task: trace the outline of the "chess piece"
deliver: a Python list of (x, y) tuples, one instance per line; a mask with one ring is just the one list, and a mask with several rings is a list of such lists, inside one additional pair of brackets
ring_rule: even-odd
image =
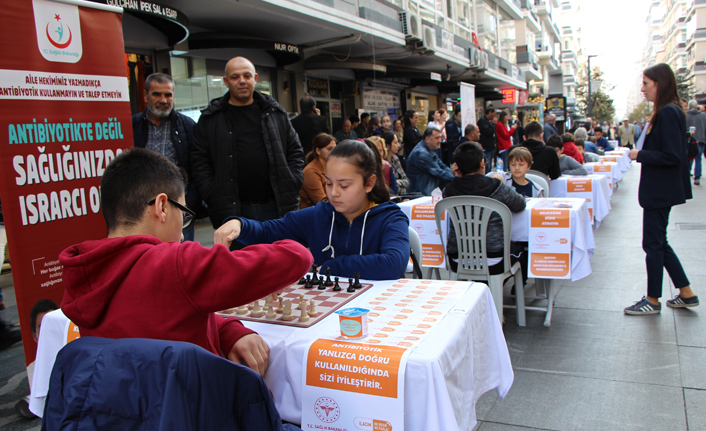
[(306, 283), (306, 278), (304, 277), (302, 277), (297, 284), (300, 285), (305, 285)]
[(250, 303), (249, 305), (248, 303), (248, 309), (251, 310), (253, 309), (254, 305), (254, 303)]
[(306, 282), (304, 286), (304, 288), (309, 289), (313, 288), (313, 283), (311, 278), (310, 275), (307, 275), (306, 278)]
[(333, 281), (331, 281), (331, 268), (332, 267), (328, 266), (326, 268), (326, 282), (325, 286), (328, 287), (334, 286), (333, 285)]
[(304, 294), (300, 294), (299, 297), (300, 302), (299, 303), (299, 307), (297, 307), (301, 310), (306, 310), (307, 303), (305, 299), (304, 298)]
[(318, 315), (319, 314), (317, 310), (316, 312), (315, 305), (315, 300), (312, 298), (310, 301), (310, 305), (308, 315), (312, 317), (314, 317)]
[(259, 301), (255, 301), (254, 304), (251, 314), (252, 317), (262, 317), (264, 314), (260, 306)]
[(288, 299), (284, 301), (284, 307), (282, 319), (284, 321), (289, 321), (293, 320), (292, 311), (292, 301)]
[(304, 303), (305, 305), (300, 311), (300, 315), (298, 321), (301, 322), (305, 322), (309, 321), (309, 316), (307, 313), (306, 308), (306, 303)]
[(245, 315), (249, 312), (247, 304), (244, 305), (242, 305), (236, 308), (236, 314), (239, 315)]
[(318, 286), (318, 290), (326, 290), (326, 287), (323, 275), (322, 277), (320, 277)]
[(311, 269), (312, 274), (312, 278), (314, 281), (318, 280), (318, 271), (316, 265), (312, 265), (312, 271)]
[(263, 310), (269, 312), (269, 311), (272, 307), (272, 301), (273, 301), (272, 297), (268, 295), (265, 299)]
[(339, 284), (339, 277), (335, 277), (335, 282), (334, 286), (332, 290), (334, 291), (338, 291), (342, 290)]
[[(266, 318), (271, 319), (273, 319), (277, 317), (277, 314), (273, 306), (270, 305), (269, 309), (267, 311)], [(270, 300), (271, 302), (271, 297)]]
[(279, 304), (277, 309), (276, 312), (278, 313), (282, 313), (284, 309), (283, 306), (283, 304), (284, 298), (280, 296), (279, 295), (278, 300)]
[(353, 287), (354, 289), (358, 289), (362, 288), (362, 284), (361, 284), (359, 279), (360, 277), (360, 272), (354, 272), (355, 282), (354, 280)]
[(355, 292), (355, 288), (353, 286), (353, 280), (354, 279), (350, 278), (348, 280), (348, 287), (346, 291), (349, 293), (351, 293)]

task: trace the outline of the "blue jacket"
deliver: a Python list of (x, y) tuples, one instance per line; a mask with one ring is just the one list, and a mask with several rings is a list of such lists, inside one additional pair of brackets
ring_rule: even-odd
[(593, 142), (586, 140), (584, 143), (585, 152), (594, 153), (594, 154), (598, 154), (597, 148), (598, 148)]
[(402, 277), (409, 261), (410, 249), (408, 226), (408, 218), (396, 204), (388, 202), (377, 205), (355, 219), (351, 223), (328, 202), (319, 202), (316, 206), (289, 213), (281, 219), (262, 222), (241, 218), (242, 226), (241, 233), (237, 240), (247, 245), (273, 242), (284, 239), (291, 239), (308, 245), (316, 263), (323, 268), (331, 267), (333, 276), (352, 277), (354, 272), (360, 272), (361, 278), (373, 280), (388, 280)]
[(450, 168), (441, 162), (434, 151), (429, 148), (425, 140), (421, 140), (414, 148), (407, 158), (406, 167), (406, 172), (410, 182), (407, 193), (420, 193), (429, 197), (432, 191), (440, 185), (440, 181), (448, 182), (452, 181), (454, 177)]
[(602, 136), (601, 138), (597, 140), (596, 146), (604, 150), (605, 151), (611, 151), (614, 149), (613, 148), (606, 138)]
[(545, 143), (548, 141), (549, 137), (555, 134), (560, 134), (557, 128), (552, 123), (546, 122), (545, 121), (543, 128), (543, 139)]
[(263, 380), (256, 372), (218, 357), (198, 346), (183, 342), (141, 339), (122, 339), (116, 340), (92, 337), (82, 337), (66, 345), (58, 354), (51, 374), (42, 430), (161, 430), (249, 430), (278, 431), (282, 429), (281, 421), (268, 389)]
[(639, 189), (638, 194), (639, 204), (645, 209), (659, 209), (685, 203), (687, 199), (693, 198), (689, 176), (689, 165), (687, 157), (688, 150), (685, 113), (678, 107), (670, 104), (661, 108), (651, 129), (647, 135), (642, 149), (638, 153), (636, 161), (641, 164)]

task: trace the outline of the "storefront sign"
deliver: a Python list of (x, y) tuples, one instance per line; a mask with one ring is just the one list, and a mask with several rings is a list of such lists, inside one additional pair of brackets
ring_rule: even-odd
[(341, 118), (342, 116), (342, 111), (341, 104), (339, 103), (331, 103), (330, 106), (331, 117), (334, 118)]
[(83, 1), (81, 7), (66, 1), (25, 0), (5, 3), (0, 20), (0, 37), (9, 43), (0, 73), (0, 191), (12, 265), (12, 272), (27, 364), (34, 361), (36, 344), (31, 341), (30, 310), (39, 299), (48, 298), (60, 303), (63, 296), (62, 267), (58, 259), (60, 252), (72, 244), (105, 237), (106, 227), (101, 213), (100, 180), (110, 160), (133, 144), (128, 86), (125, 69), (121, 9)]
[(364, 111), (385, 111), (389, 108), (400, 108), (400, 101), (399, 92), (390, 90), (384, 90), (365, 88), (363, 90), (363, 107)]
[(329, 92), (327, 79), (322, 79), (307, 77), (307, 91), (311, 96), (318, 97), (328, 97)]
[(513, 89), (506, 89), (501, 91), (501, 92), (503, 96), (502, 103), (505, 104), (509, 104), (516, 103), (517, 101), (517, 90)]

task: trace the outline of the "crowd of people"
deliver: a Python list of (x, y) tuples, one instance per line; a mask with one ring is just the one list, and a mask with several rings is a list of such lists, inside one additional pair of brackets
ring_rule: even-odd
[[(694, 183), (699, 185), (706, 135), (706, 116), (694, 101), (685, 115), (678, 95), (672, 94), (669, 73), (661, 68), (645, 70), (644, 94), (655, 106), (642, 150), (634, 149), (644, 125), (626, 121), (601, 125), (591, 119), (564, 133), (555, 116), (549, 114), (543, 124), (488, 106), (477, 123), (462, 128), (460, 103), (450, 113), (441, 108), (430, 113), (423, 131), (418, 130), (419, 113), (410, 109), (400, 118), (352, 115), (332, 135), (312, 96), (300, 99), (300, 115), (292, 120), (276, 100), (255, 90), (258, 76), (253, 64), (241, 56), (227, 62), (224, 79), (227, 92), (204, 109), (198, 123), (174, 110), (174, 82), (170, 76), (155, 72), (145, 82), (146, 110), (133, 116), (135, 149), (122, 153), (107, 167), (101, 181), (101, 207), (108, 229), (108, 237), (71, 246), (60, 255), (66, 292), (61, 306), (66, 316), (79, 326), (82, 334), (111, 338), (154, 338), (190, 342), (264, 374), (269, 354), (265, 341), (234, 318), (216, 319), (215, 312), (263, 298), (299, 280), (313, 264), (340, 276), (376, 280), (402, 278), (410, 258), (409, 219), (391, 199), (428, 196), (439, 187), (445, 197), (464, 195), (489, 197), (505, 204), (513, 212), (525, 210), (525, 198), (545, 197), (545, 190), (525, 175), (532, 169), (554, 180), (563, 174), (588, 175), (584, 165), (601, 160), (597, 154), (614, 149), (610, 141), (631, 149), (630, 157), (643, 165), (640, 189), (640, 204), (644, 209), (644, 246), (648, 267), (648, 295), (624, 311), (630, 314), (658, 313), (664, 266), (681, 294), (666, 304), (673, 307), (692, 307), (699, 302), (665, 236), (670, 207), (692, 197), (683, 143), (668, 136), (690, 136), (698, 148)], [(487, 250), (491, 274), (498, 268), (503, 246), (501, 224), (498, 216), (490, 221)], [(215, 231), (213, 249), (194, 242), (193, 219), (208, 216)], [(452, 269), (458, 253), (452, 231), (447, 251)], [(527, 279), (526, 253), (517, 252)]]

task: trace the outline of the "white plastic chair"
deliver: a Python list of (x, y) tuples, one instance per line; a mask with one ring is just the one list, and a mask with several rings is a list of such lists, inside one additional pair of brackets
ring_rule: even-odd
[(550, 181), (548, 177), (544, 174), (540, 172), (529, 170), (525, 175), (526, 178), (542, 187), (544, 189), (544, 193), (543, 197), (550, 197)]
[(411, 251), (414, 255), (419, 265), (419, 274), (417, 274), (414, 267), (412, 272), (413, 274), (413, 278), (422, 278), (421, 268), (422, 262), (422, 254), (423, 252), (421, 240), (417, 232), (410, 225), (409, 230), (409, 236)]
[[(524, 293), (521, 266), (519, 262), (511, 265), (510, 254), (510, 241), (512, 226), (512, 215), (509, 209), (503, 203), (486, 197), (466, 196), (457, 196), (443, 199), (436, 204), (435, 211), (436, 223), (445, 253), (448, 232), (443, 232), (447, 222), (442, 220), (442, 215), (447, 212), (450, 224), (455, 230), (459, 252), (457, 273), (452, 271), (447, 259), (447, 265), (453, 281), (460, 278), (472, 280), (487, 280), (501, 324), (503, 320), (503, 288), (504, 280), (514, 275), (516, 306), (505, 306), (517, 309), (517, 322), (519, 326), (525, 326)], [(498, 213), (502, 219), (504, 236), (503, 273), (496, 275), (490, 275), (488, 271), (489, 267), (487, 260), (486, 246), (487, 230), (490, 217), (493, 212)]]

